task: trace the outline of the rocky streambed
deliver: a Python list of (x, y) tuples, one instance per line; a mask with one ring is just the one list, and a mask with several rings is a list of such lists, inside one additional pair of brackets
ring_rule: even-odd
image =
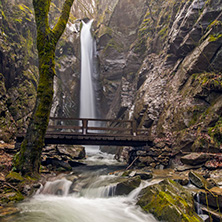
[[(43, 163), (49, 163), (42, 167), (41, 179), (37, 180), (22, 177), (18, 174), (13, 172), (9, 173), (13, 152), (13, 146), (8, 144), (2, 144), (1, 151), (1, 164), (2, 170), (0, 179), (1, 185), (1, 196), (0, 217), (1, 221), (37, 221), (45, 221), (49, 220), (62, 221), (105, 221), (121, 221), (125, 220), (132, 221), (218, 221), (222, 219), (220, 212), (222, 208), (222, 173), (220, 169), (210, 171), (203, 166), (195, 169), (189, 169), (186, 164), (181, 172), (181, 166), (164, 169), (153, 169), (149, 167), (145, 167), (140, 169), (130, 169), (126, 170), (127, 166), (123, 163), (118, 162), (112, 159), (110, 155), (101, 153), (94, 154), (83, 160), (79, 157), (86, 151), (78, 146), (75, 153), (73, 148), (62, 151), (64, 147), (49, 147), (44, 150), (43, 155)], [(72, 154), (76, 153), (78, 157), (70, 156), (66, 150), (72, 150)], [(67, 167), (71, 163), (75, 163), (75, 165)], [(60, 152), (57, 158), (56, 157), (58, 151)]]

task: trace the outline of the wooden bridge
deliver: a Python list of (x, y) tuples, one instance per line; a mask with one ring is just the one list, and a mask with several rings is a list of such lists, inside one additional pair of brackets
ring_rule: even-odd
[[(141, 146), (145, 146), (151, 144), (151, 140), (149, 138), (147, 129), (137, 129), (135, 121), (129, 120), (100, 119), (74, 118), (61, 118), (51, 117), (49, 123), (48, 129), (45, 136), (45, 144), (62, 144), (85, 145), (104, 145), (127, 146), (132, 146), (136, 147)], [(18, 133), (16, 140), (17, 143), (21, 143), (24, 138), (25, 133)]]

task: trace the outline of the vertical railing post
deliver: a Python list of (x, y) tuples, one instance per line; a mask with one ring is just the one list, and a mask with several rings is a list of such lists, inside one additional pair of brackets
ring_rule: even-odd
[(134, 136), (138, 135), (137, 134), (136, 122), (134, 121), (132, 121), (131, 124), (131, 134)]
[(82, 119), (82, 134), (85, 134), (83, 135), (87, 134), (88, 122), (88, 120), (86, 119)]

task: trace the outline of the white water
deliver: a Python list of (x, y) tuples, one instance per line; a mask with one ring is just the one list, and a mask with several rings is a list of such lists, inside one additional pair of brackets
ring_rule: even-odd
[[(98, 187), (94, 184), (85, 189), (85, 191), (78, 195), (76, 194), (60, 196), (42, 194), (36, 195), (29, 201), (18, 205), (21, 210), (20, 216), (13, 219), (16, 222), (24, 221), (29, 222), (68, 222), (126, 222), (157, 222), (153, 216), (145, 213), (136, 205), (136, 197), (142, 188), (148, 185), (147, 183), (141, 183), (141, 186), (133, 191), (127, 196), (110, 196), (106, 194), (110, 193), (107, 189), (113, 189), (114, 186), (104, 186)], [(112, 179), (113, 176), (99, 176), (96, 181), (101, 181)], [(55, 184), (51, 183), (46, 184), (47, 189), (51, 192), (49, 188), (51, 186), (52, 191), (56, 191), (54, 186), (58, 181)], [(70, 185), (69, 181), (66, 183)], [(99, 182), (96, 183), (99, 185)]]
[[(86, 24), (83, 20), (82, 22), (82, 26), (80, 39), (81, 41), (81, 69), (80, 90), (80, 118), (90, 118), (94, 119), (97, 117), (96, 114), (96, 108), (95, 91), (93, 81), (93, 65), (94, 47), (95, 47), (93, 38), (91, 32), (91, 28), (93, 20), (91, 20), (87, 23)], [(99, 146), (85, 146), (86, 151), (88, 155), (93, 155), (97, 152), (99, 152)], [(89, 121), (88, 126), (92, 126), (90, 127), (96, 126), (96, 123), (92, 121)]]
[(92, 76), (93, 72), (93, 47), (94, 49), (93, 39), (91, 33), (91, 27), (93, 20), (92, 20), (87, 23), (86, 24), (83, 20), (82, 22), (81, 37), (81, 68), (80, 99), (80, 118), (96, 118), (95, 99), (95, 94), (93, 86)]

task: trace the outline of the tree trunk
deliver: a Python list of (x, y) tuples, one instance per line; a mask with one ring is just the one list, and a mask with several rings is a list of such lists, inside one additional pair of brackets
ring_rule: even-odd
[(56, 45), (64, 30), (66, 26), (69, 17), (70, 9), (74, 0), (67, 0), (65, 1), (61, 15), (55, 27), (51, 30), (48, 23), (48, 14), (51, 0), (33, 0), (33, 3), (35, 11), (35, 17), (37, 28), (37, 45), (39, 61), (39, 81), (37, 91), (37, 95), (35, 107), (31, 118), (25, 138), (21, 145), (20, 151), (16, 155), (14, 159), (14, 166), (16, 170), (22, 173), (22, 175), (29, 175), (34, 177), (38, 175), (41, 162), (42, 149), (44, 145), (44, 139), (48, 124), (49, 118), (53, 97), (53, 81), (55, 73), (55, 53)]

